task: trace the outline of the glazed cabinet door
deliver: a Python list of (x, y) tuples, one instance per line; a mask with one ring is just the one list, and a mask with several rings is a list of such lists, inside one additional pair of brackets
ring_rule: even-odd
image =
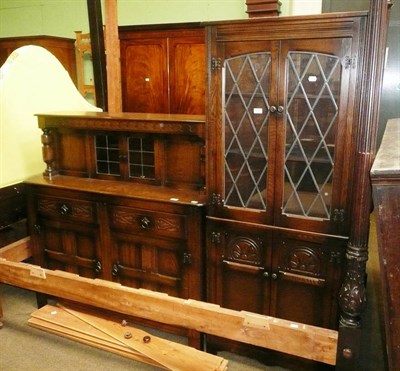
[(210, 105), (209, 117), (210, 127), (209, 137), (210, 149), (209, 155), (213, 160), (209, 166), (210, 204), (210, 214), (214, 216), (304, 230), (341, 235), (348, 233), (348, 210), (351, 173), (351, 145), (353, 108), (357, 65), (351, 38), (297, 40), (234, 42), (220, 43), (212, 48), (210, 88), (209, 93), (216, 101)]
[(281, 43), (280, 91), (284, 93), (279, 99), (277, 113), (279, 117), (276, 153), (275, 224), (285, 227), (340, 235), (348, 233), (346, 222), (348, 215), (351, 152), (352, 121), (356, 68), (351, 39), (317, 39), (286, 41)]
[(210, 124), (210, 156), (212, 160), (209, 166), (209, 186), (211, 195), (210, 206), (210, 214), (214, 216), (263, 223), (271, 223), (273, 214), (274, 168), (277, 117), (274, 113), (277, 109), (274, 105), (278, 98), (277, 81), (279, 42), (260, 41), (227, 43), (219, 45), (211, 61), (210, 93), (215, 101), (210, 104), (209, 120)]
[(220, 222), (209, 222), (207, 227), (208, 249), (208, 271), (207, 281), (208, 301), (218, 304), (225, 308), (268, 314), (270, 310), (270, 250), (268, 246), (268, 234), (253, 228), (238, 227), (236, 224)]

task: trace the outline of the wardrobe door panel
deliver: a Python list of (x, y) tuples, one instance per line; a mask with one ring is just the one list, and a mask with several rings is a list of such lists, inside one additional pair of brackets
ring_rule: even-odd
[(163, 39), (144, 39), (142, 40), (131, 40), (121, 41), (121, 64), (122, 82), (123, 110), (126, 112), (138, 112), (165, 113), (169, 113), (168, 90), (168, 71), (167, 48), (167, 40)]

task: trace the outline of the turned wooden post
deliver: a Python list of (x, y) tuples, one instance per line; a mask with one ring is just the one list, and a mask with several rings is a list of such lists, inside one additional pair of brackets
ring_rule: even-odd
[(50, 178), (58, 173), (54, 166), (55, 158), (53, 133), (48, 129), (43, 129), (43, 133), (41, 137), (41, 141), (43, 146), (42, 151), (43, 160), (46, 164), (46, 168), (42, 175)]

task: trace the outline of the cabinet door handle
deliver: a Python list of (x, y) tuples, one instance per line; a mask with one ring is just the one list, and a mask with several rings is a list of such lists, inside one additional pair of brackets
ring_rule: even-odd
[(150, 228), (151, 224), (151, 223), (150, 219), (145, 216), (144, 216), (140, 218), (140, 225), (143, 229), (147, 229)]
[(117, 277), (119, 274), (119, 263), (114, 263), (112, 266), (112, 268), (111, 273), (113, 277)]
[(101, 261), (97, 260), (95, 260), (94, 263), (94, 270), (96, 274), (100, 274), (102, 271), (102, 265)]
[(270, 106), (269, 109), (270, 112), (273, 113), (277, 111), (277, 107), (275, 106)]
[(283, 113), (284, 109), (284, 107), (282, 106), (278, 106), (277, 111), (279, 113)]

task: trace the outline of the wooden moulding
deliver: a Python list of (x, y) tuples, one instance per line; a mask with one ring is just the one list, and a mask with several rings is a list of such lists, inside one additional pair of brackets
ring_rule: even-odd
[(333, 365), (335, 365), (338, 336), (337, 331), (326, 329), (253, 313), (241, 312), (223, 308), (217, 305), (194, 300), (188, 300), (172, 297), (165, 294), (143, 289), (135, 289), (122, 286), (116, 283), (97, 279), (90, 279), (66, 272), (49, 270), (33, 265), (0, 260), (0, 282), (39, 292), (120, 313), (172, 325), (176, 325), (204, 333), (218, 336), (238, 341)]
[(248, 12), (249, 18), (260, 17), (274, 16), (278, 16), (280, 13), (281, 2), (276, 0), (247, 0), (246, 3), (247, 9), (246, 14)]

